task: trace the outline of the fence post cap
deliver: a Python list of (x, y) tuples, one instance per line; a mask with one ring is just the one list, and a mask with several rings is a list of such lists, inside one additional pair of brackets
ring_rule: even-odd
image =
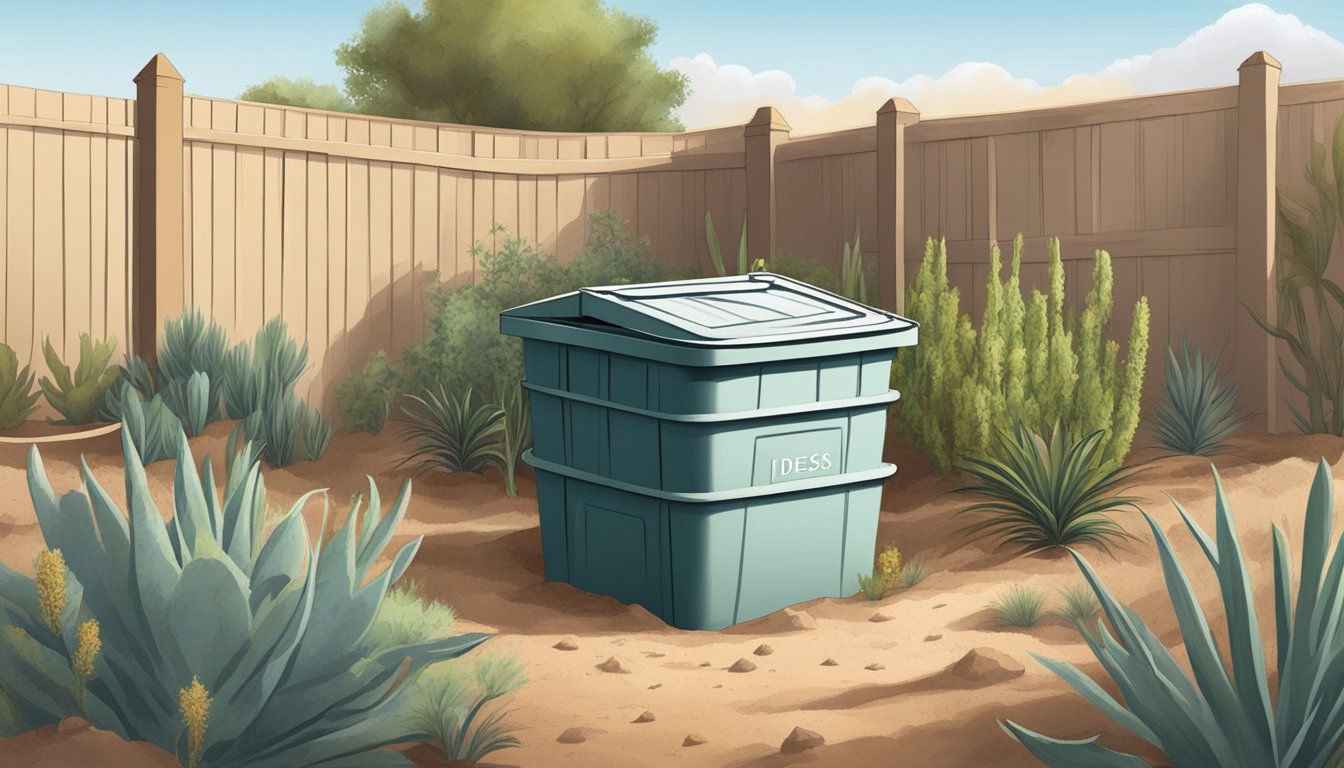
[(751, 120), (746, 126), (749, 135), (756, 133), (750, 129), (772, 131), (789, 131), (791, 127), (776, 108), (769, 106), (762, 106), (756, 111)]
[(1280, 62), (1265, 51), (1257, 51), (1250, 56), (1239, 66), (1238, 70), (1256, 66), (1262, 66), (1271, 67), (1277, 70), (1281, 70), (1282, 66)]
[(185, 81), (165, 54), (159, 51), (132, 80), (137, 84), (145, 80), (154, 79), (173, 79), (179, 81)]
[(911, 102), (906, 99), (898, 97), (888, 99), (877, 111), (878, 115), (896, 113), (899, 124), (907, 124), (918, 122), (920, 118), (920, 112)]

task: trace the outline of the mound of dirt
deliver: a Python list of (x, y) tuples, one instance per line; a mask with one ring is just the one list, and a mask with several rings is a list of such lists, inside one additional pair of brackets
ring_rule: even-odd
[(15, 766), (40, 766), (44, 768), (84, 768), (95, 765), (104, 768), (177, 768), (178, 762), (167, 752), (152, 744), (126, 741), (115, 734), (92, 727), (87, 720), (71, 717), (58, 724), (29, 731), (10, 739), (0, 739), (0, 765)]

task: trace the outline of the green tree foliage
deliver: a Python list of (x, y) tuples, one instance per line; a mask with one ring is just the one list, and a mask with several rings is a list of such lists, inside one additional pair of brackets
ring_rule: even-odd
[(337, 86), (329, 84), (319, 84), (310, 78), (300, 78), (272, 77), (259, 84), (248, 87), (237, 97), (241, 100), (285, 105), (343, 112), (355, 112), (354, 104)]
[(992, 248), (985, 310), (978, 333), (960, 307), (959, 291), (948, 281), (946, 246), (930, 239), (914, 283), (907, 289), (906, 312), (921, 324), (919, 346), (898, 356), (893, 367), (893, 386), (904, 394), (896, 415), (900, 433), (928, 452), (940, 471), (950, 471), (958, 458), (996, 458), (994, 434), (1009, 431), (1018, 418), (1036, 434), (1048, 434), (1057, 422), (1071, 434), (1105, 433), (1102, 466), (1117, 467), (1127, 452), (1138, 424), (1141, 391), (1148, 346), (1148, 305), (1144, 296), (1135, 305), (1125, 361), (1119, 360), (1119, 344), (1102, 336), (1113, 310), (1110, 256), (1103, 250), (1094, 255), (1093, 286), (1080, 313), (1066, 308), (1064, 271), (1057, 240), (1050, 240), (1047, 294), (1033, 288), (1030, 300), (1024, 300), (1020, 278), (1022, 238), (1015, 238), (1009, 278), (1002, 282), (1002, 263), (998, 246)]
[(396, 1), (376, 7), (366, 15), (356, 37), (336, 49), (337, 62), (347, 71), (345, 90), (357, 111), (395, 117), (523, 129), (558, 131), (661, 131), (681, 128), (670, 114), (687, 96), (685, 76), (659, 68), (646, 51), (656, 37), (656, 25), (648, 18), (630, 15), (594, 0), (427, 0), (417, 12)]

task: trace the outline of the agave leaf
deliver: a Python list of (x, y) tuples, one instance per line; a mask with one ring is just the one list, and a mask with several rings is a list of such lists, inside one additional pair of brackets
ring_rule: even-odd
[(1155, 746), (1160, 743), (1156, 735), (1137, 717), (1113, 698), (1098, 684), (1071, 664), (1051, 659), (1032, 653), (1032, 657), (1066, 682), (1104, 714), (1123, 728)]
[(1148, 763), (1132, 755), (1117, 752), (1095, 745), (1096, 737), (1079, 741), (1059, 740), (1033, 732), (1011, 721), (1002, 721), (999, 726), (1007, 733), (1021, 743), (1034, 755), (1054, 768), (1151, 768)]
[(722, 258), (718, 236), (714, 226), (711, 213), (707, 211), (705, 217), (706, 243), (710, 260), (717, 276), (726, 276), (726, 269)]
[(198, 675), (207, 689), (218, 690), (218, 682), (235, 657), (249, 643), (252, 627), (252, 617), (249, 605), (250, 591), (246, 577), (204, 534), (196, 549), (196, 557), (185, 566), (168, 606), (170, 625), (185, 662), (183, 687), (190, 683), (187, 673)]

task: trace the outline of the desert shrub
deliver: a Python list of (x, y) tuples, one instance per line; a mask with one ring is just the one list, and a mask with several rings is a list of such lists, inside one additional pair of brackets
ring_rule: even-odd
[(1129, 334), (1127, 359), (1119, 361), (1119, 345), (1102, 337), (1112, 311), (1112, 278), (1109, 254), (1097, 250), (1093, 270), (1093, 286), (1080, 313), (1065, 310), (1065, 278), (1057, 239), (1050, 239), (1048, 292), (1033, 289), (1030, 301), (1023, 301), (1020, 279), (1022, 237), (1015, 238), (1009, 279), (1001, 283), (1002, 264), (997, 246), (992, 249), (985, 311), (978, 333), (960, 309), (959, 290), (948, 283), (946, 244), (929, 239), (917, 277), (907, 290), (906, 313), (921, 324), (919, 345), (899, 353), (893, 366), (892, 383), (903, 395), (894, 412), (899, 430), (930, 455), (939, 471), (950, 472), (961, 458), (990, 456), (998, 449), (993, 436), (1020, 418), (1033, 432), (1046, 433), (1057, 421), (1074, 434), (1104, 433), (1103, 463), (1118, 467), (1129, 449), (1137, 424), (1148, 343), (1148, 306), (1145, 296), (1137, 301)]
[(470, 386), (461, 397), (439, 388), (407, 396), (411, 403), (403, 407), (403, 435), (411, 444), (412, 451), (398, 464), (414, 463), (418, 472), (434, 469), (447, 472), (466, 471), (480, 473), (501, 460), (501, 433), (505, 428), (504, 413), (495, 404), (480, 402)]
[(36, 410), (40, 393), (33, 390), (35, 376), (27, 365), (19, 369), (16, 354), (10, 346), (0, 341), (0, 430), (11, 429), (23, 423), (31, 413)]
[(176, 459), (178, 447), (177, 436), (183, 430), (180, 419), (167, 407), (160, 395), (154, 394), (148, 402), (142, 401), (134, 387), (123, 380), (115, 388), (120, 394), (122, 404), (117, 410), (123, 425), (123, 430), (130, 438), (143, 464), (147, 465), (168, 459)]
[(1160, 445), (1174, 453), (1212, 456), (1226, 450), (1226, 441), (1234, 431), (1248, 420), (1248, 416), (1237, 408), (1237, 390), (1218, 370), (1221, 352), (1206, 366), (1202, 350), (1196, 349), (1192, 355), (1188, 340), (1182, 339), (1179, 359), (1169, 345), (1167, 349), (1168, 363), (1166, 369), (1165, 396), (1153, 414), (1152, 434)]
[(1102, 608), (1089, 587), (1082, 585), (1076, 585), (1059, 591), (1062, 601), (1061, 606), (1056, 612), (1060, 617), (1072, 623), (1080, 625), (1086, 621), (1096, 616)]
[(521, 745), (513, 728), (507, 725), (508, 710), (498, 707), (485, 711), (495, 701), (515, 691), (527, 682), (521, 666), (513, 656), (492, 655), (470, 664), (464, 660), (446, 662), (427, 671), (419, 683), (410, 711), (410, 721), (423, 741), (436, 749), (448, 760), (477, 763), (490, 753)]
[(858, 585), (860, 590), (869, 601), (876, 601), (883, 598), (892, 585), (892, 581), (886, 572), (880, 569), (876, 569), (868, 574), (859, 573), (857, 577)]
[(1273, 326), (1249, 305), (1245, 305), (1255, 321), (1264, 331), (1286, 343), (1301, 374), (1291, 370), (1282, 356), (1278, 359), (1286, 379), (1306, 400), (1307, 414), (1303, 414), (1291, 400), (1286, 399), (1297, 428), (1304, 433), (1344, 434), (1344, 288), (1327, 278), (1337, 225), (1344, 222), (1344, 118), (1339, 119), (1334, 130), (1329, 163), (1325, 146), (1316, 143), (1305, 174), (1312, 190), (1308, 194), (1290, 188), (1280, 190), (1277, 200), (1278, 231), (1287, 237), (1281, 240), (1277, 262), (1277, 319)]
[[(1343, 600), (1344, 538), (1337, 542), (1327, 569), (1333, 518), (1333, 482), (1330, 465), (1321, 459), (1308, 497), (1303, 528), (1303, 553), (1294, 605), (1292, 563), (1286, 538), (1276, 524), (1272, 532), (1278, 691), (1272, 692), (1250, 573), (1227, 498), (1214, 469), (1216, 537), (1211, 539), (1177, 502), (1176, 508), (1216, 575), (1225, 615), (1228, 643), (1226, 656), (1164, 528), (1145, 514), (1160, 556), (1168, 594), (1183, 640), (1193, 678), (1134, 610), (1120, 604), (1084, 557), (1074, 551), (1073, 557), (1102, 606), (1106, 619), (1083, 637), (1120, 692), (1124, 704), (1071, 664), (1035, 657), (1111, 720), (1163, 752), (1168, 763), (1175, 766), (1219, 766), (1223, 768), (1301, 768), (1324, 765), (1344, 737), (1344, 711), (1339, 694), (1344, 688)], [(1070, 742), (1044, 736), (1008, 720), (1000, 725), (1046, 764), (1063, 768), (1078, 766), (1146, 766), (1143, 760), (1096, 746), (1094, 738)]]
[(878, 569), (887, 576), (890, 581), (894, 583), (897, 579), (901, 571), (901, 554), (899, 548), (894, 544), (890, 544), (879, 553), (877, 560)]
[(47, 400), (63, 418), (54, 422), (66, 425), (81, 425), (93, 423), (100, 417), (100, 410), (106, 394), (118, 377), (118, 369), (107, 367), (116, 345), (116, 338), (111, 338), (95, 344), (88, 333), (80, 336), (80, 358), (73, 376), (68, 366), (61, 361), (48, 338), (44, 340), (44, 356), (53, 378), (42, 377), (39, 384)]
[[(199, 434), (205, 425), (221, 419), (221, 390), (224, 379), (224, 361), (227, 338), (225, 330), (212, 319), (207, 320), (197, 307), (188, 307), (180, 316), (165, 321), (163, 340), (158, 350), (157, 371), (157, 388), (165, 403), (179, 419), (190, 437)], [(202, 393), (190, 386), (196, 374), (203, 374), (208, 384), (207, 391)]]
[(406, 579), (389, 589), (382, 605), (362, 640), (372, 654), (399, 647), (426, 642), (443, 636), (450, 631), (456, 618), (452, 608), (436, 600), (425, 597), (418, 582)]
[(924, 580), (927, 575), (927, 571), (925, 563), (920, 560), (914, 560), (904, 565), (901, 569), (899, 576), (900, 581), (904, 587), (909, 588), (915, 586)]
[(78, 660), (77, 621), (97, 619), (102, 643), (86, 686), (84, 711), (95, 726), (176, 752), (182, 727), (180, 692), (187, 689), (200, 710), (208, 705), (208, 729), (202, 729), (194, 749), (202, 766), (310, 766), (412, 739), (400, 716), (416, 675), (433, 663), (457, 657), (487, 639), (479, 634), (440, 638), (369, 654), (360, 640), (377, 616), (389, 586), (406, 571), (422, 539), (416, 537), (386, 559), (383, 554), (407, 510), (409, 482), (385, 511), (370, 477), (367, 510), (361, 514), (362, 498), (329, 541), (312, 544), (302, 511), (316, 491), (304, 495), (267, 535), (263, 523), (266, 495), (259, 464), (231, 451), (221, 499), (209, 457), (198, 470), (183, 432), (179, 432), (172, 517), (164, 523), (129, 435), (122, 435), (128, 513), (123, 513), (86, 465), (80, 467), (84, 490), (56, 497), (35, 446), (30, 453), (27, 482), (46, 546), (64, 552), (66, 602), (57, 632), (47, 625), (40, 585), (0, 564), (0, 680), (6, 695), (5, 726), (27, 729), (55, 723), (75, 710), (72, 663)]
[(1010, 588), (990, 605), (998, 621), (1007, 625), (1026, 628), (1035, 626), (1042, 616), (1047, 600), (1046, 595), (1038, 589), (1021, 585)]
[(1131, 476), (1131, 470), (1106, 467), (1101, 461), (1103, 433), (1097, 430), (1078, 440), (1072, 440), (1061, 426), (1056, 423), (1047, 442), (1019, 422), (1013, 433), (1000, 433), (996, 459), (967, 459), (962, 467), (975, 478), (975, 483), (953, 489), (953, 493), (967, 494), (987, 499), (960, 510), (956, 514), (976, 514), (982, 518), (966, 527), (973, 538), (988, 537), (996, 539), (999, 548), (1015, 548), (1028, 551), (1090, 543), (1109, 552), (1109, 540), (1130, 537), (1105, 513), (1127, 507), (1137, 509), (1135, 497), (1115, 495), (1117, 486)]
[(376, 436), (384, 426), (391, 406), (400, 396), (398, 376), (389, 363), (384, 350), (378, 350), (365, 364), (361, 370), (340, 382), (336, 389), (336, 404), (343, 428), (349, 431), (362, 431)]

